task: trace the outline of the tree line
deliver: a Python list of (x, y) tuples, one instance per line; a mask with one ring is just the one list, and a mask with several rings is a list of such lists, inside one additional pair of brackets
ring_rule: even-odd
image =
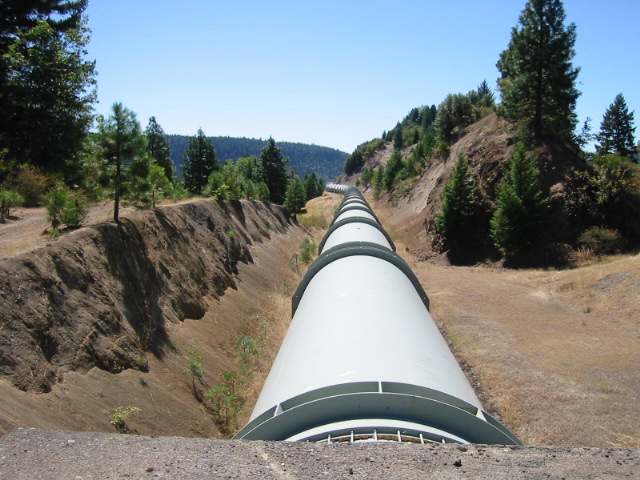
[[(283, 154), (288, 160), (288, 166), (296, 172), (301, 178), (312, 173), (322, 178), (329, 179), (335, 179), (340, 175), (345, 160), (349, 154), (332, 148), (320, 146), (289, 142), (277, 142)], [(218, 157), (225, 161), (229, 159), (235, 160), (249, 156), (259, 156), (262, 150), (267, 145), (267, 139), (242, 138), (213, 136), (209, 139), (214, 143)], [(178, 176), (182, 177), (182, 167), (183, 157), (189, 138), (188, 136), (172, 134), (168, 135), (172, 159)]]
[[(640, 148), (635, 139), (634, 113), (629, 111), (621, 92), (604, 113), (598, 134), (592, 134), (589, 118), (577, 132), (576, 102), (580, 94), (576, 87), (579, 69), (572, 64), (577, 33), (574, 23), (568, 24), (561, 0), (529, 0), (522, 11), (507, 48), (500, 53), (498, 62), (500, 102), (496, 100), (486, 81), (467, 94), (449, 94), (440, 105), (415, 108), (391, 130), (383, 133), (382, 138), (363, 143), (345, 161), (344, 172), (348, 175), (360, 173), (360, 184), (374, 189), (375, 196), (401, 188), (401, 183), (415, 181), (431, 162), (448, 157), (450, 146), (458, 140), (468, 126), (490, 113), (495, 112), (506, 121), (515, 134), (515, 147), (509, 160), (500, 173), (502, 179), (491, 198), (483, 197), (477, 186), (477, 180), (466, 158), (459, 158), (444, 189), (442, 209), (434, 221), (444, 250), (458, 252), (475, 249), (480, 238), (487, 233), (493, 246), (509, 257), (516, 257), (532, 251), (548, 249), (550, 242), (559, 241), (548, 236), (549, 225), (558, 217), (550, 201), (550, 192), (543, 189), (537, 151), (541, 147), (552, 143), (573, 146), (587, 162), (586, 168), (571, 168), (564, 178), (561, 210), (570, 224), (572, 238), (562, 238), (575, 246), (588, 245), (595, 249), (618, 250), (640, 244), (640, 173), (637, 165)], [(364, 167), (365, 161), (377, 149), (389, 142), (393, 142), (394, 152), (386, 164), (376, 168)], [(595, 153), (584, 150), (595, 141)]]
[[(10, 217), (10, 209), (18, 205), (33, 206), (46, 205), (54, 230), (63, 225), (73, 227), (81, 225), (86, 215), (88, 201), (114, 200), (114, 220), (118, 221), (122, 201), (141, 207), (153, 205), (162, 198), (183, 198), (190, 195), (209, 195), (219, 199), (254, 198), (286, 205), (294, 215), (302, 210), (306, 199), (322, 193), (323, 181), (314, 173), (307, 173), (302, 180), (287, 166), (287, 160), (273, 140), (269, 139), (259, 155), (248, 156), (220, 164), (213, 144), (201, 130), (187, 141), (184, 154), (184, 178), (180, 178), (172, 158), (169, 139), (154, 116), (144, 130), (133, 111), (116, 101), (107, 115), (95, 116), (92, 108), (96, 100), (96, 77), (95, 62), (86, 60), (89, 32), (85, 15), (88, 0), (1, 0), (0, 5), (0, 222)], [(310, 154), (318, 164), (322, 161)]]

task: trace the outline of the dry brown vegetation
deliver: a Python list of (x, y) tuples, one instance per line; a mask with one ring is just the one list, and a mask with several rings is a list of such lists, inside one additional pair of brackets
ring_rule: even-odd
[(551, 445), (640, 447), (640, 255), (628, 255), (598, 259), (575, 269), (557, 271), (535, 270), (510, 270), (492, 266), (454, 267), (442, 264), (437, 257), (430, 261), (420, 261), (419, 238), (415, 227), (393, 219), (410, 217), (412, 204), (397, 208), (370, 199), (372, 206), (393, 237), (399, 252), (409, 262), (431, 299), (432, 313), (489, 412), (496, 413), (527, 445)]

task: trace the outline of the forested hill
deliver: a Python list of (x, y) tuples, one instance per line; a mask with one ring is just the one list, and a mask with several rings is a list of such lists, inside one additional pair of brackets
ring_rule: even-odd
[[(302, 178), (307, 174), (315, 172), (318, 177), (331, 182), (342, 173), (345, 160), (348, 156), (347, 153), (327, 147), (306, 144), (285, 142), (278, 142), (277, 146), (281, 149), (283, 155), (289, 159), (289, 167), (295, 169), (298, 175)], [(217, 159), (221, 164), (228, 159), (234, 160), (251, 155), (258, 157), (268, 140), (246, 138), (224, 137), (209, 137), (213, 142)], [(170, 145), (171, 157), (175, 165), (178, 175), (182, 176), (182, 169), (183, 155), (190, 137), (182, 135), (167, 135)]]

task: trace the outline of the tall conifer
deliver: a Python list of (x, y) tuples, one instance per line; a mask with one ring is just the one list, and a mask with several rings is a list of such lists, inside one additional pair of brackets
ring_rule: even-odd
[(535, 157), (527, 154), (524, 143), (518, 143), (515, 148), (510, 160), (507, 173), (497, 189), (496, 203), (498, 207), (491, 220), (491, 235), (495, 246), (504, 250), (509, 254), (518, 252), (525, 248), (535, 245), (539, 240), (544, 219), (544, 211), (547, 201), (541, 188), (539, 172)]
[(183, 172), (183, 176), (185, 187), (192, 193), (197, 194), (201, 194), (208, 181), (209, 175), (215, 170), (219, 169), (214, 147), (212, 141), (206, 137), (202, 129), (199, 129), (196, 135), (190, 138), (184, 153)]
[(478, 212), (479, 196), (476, 185), (467, 161), (464, 155), (460, 154), (449, 181), (445, 184), (442, 211), (436, 217), (436, 231), (443, 236), (445, 248), (454, 248), (470, 240), (469, 236), (475, 226), (474, 220)]
[(635, 128), (633, 125), (634, 113), (629, 111), (624, 97), (621, 93), (616, 96), (613, 104), (607, 109), (603, 117), (599, 133), (596, 137), (599, 143), (597, 150), (599, 154), (615, 153), (627, 158), (633, 159), (636, 152), (636, 148), (634, 144), (634, 134)]
[(288, 182), (286, 168), (287, 162), (280, 149), (276, 144), (273, 138), (269, 138), (267, 144), (261, 152), (260, 159), (261, 168), (264, 182), (269, 189), (271, 202), (278, 204), (283, 204), (285, 200), (285, 196)]
[(163, 167), (166, 176), (171, 182), (173, 179), (173, 171), (174, 169), (170, 154), (169, 142), (164, 131), (157, 121), (155, 116), (151, 116), (145, 130), (145, 134), (147, 138), (147, 151), (155, 160), (159, 166)]
[(501, 53), (497, 66), (502, 75), (498, 82), (502, 98), (499, 113), (510, 120), (526, 124), (535, 138), (540, 139), (546, 135), (571, 138), (577, 121), (575, 107), (579, 93), (575, 86), (579, 69), (572, 66), (576, 36), (575, 24), (564, 25), (566, 15), (561, 0), (529, 0), (519, 18), (519, 26), (513, 28), (509, 47)]

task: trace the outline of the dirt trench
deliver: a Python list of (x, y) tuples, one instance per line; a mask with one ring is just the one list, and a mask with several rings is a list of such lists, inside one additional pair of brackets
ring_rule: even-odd
[(143, 412), (134, 423), (136, 432), (150, 434), (218, 436), (219, 432), (195, 397), (189, 378), (185, 373), (188, 351), (198, 351), (202, 358), (203, 384), (214, 384), (222, 371), (233, 367), (234, 347), (237, 337), (253, 330), (256, 324), (274, 313), (270, 305), (294, 281), (287, 261), (306, 233), (291, 222), (283, 209), (261, 202), (201, 200), (127, 214), (119, 225), (109, 221), (68, 234), (44, 247), (0, 260), (0, 397), (0, 434), (16, 426), (81, 430), (115, 431), (110, 423), (112, 408), (123, 405), (137, 405)]

